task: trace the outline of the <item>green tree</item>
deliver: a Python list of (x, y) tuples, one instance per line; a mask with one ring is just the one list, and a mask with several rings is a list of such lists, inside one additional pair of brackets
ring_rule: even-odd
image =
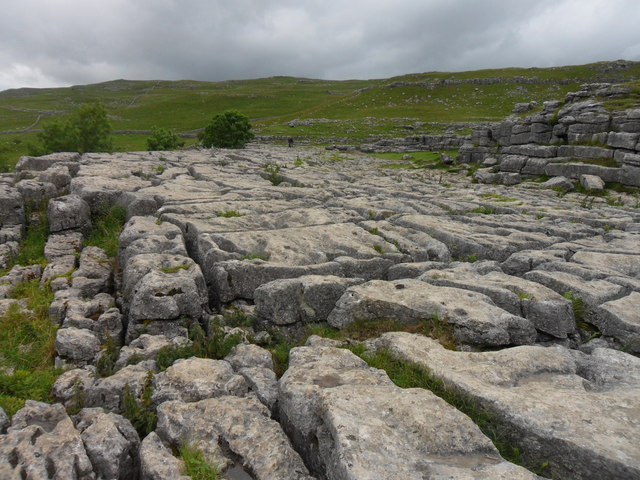
[(64, 151), (78, 152), (82, 153), (112, 151), (113, 147), (111, 135), (111, 127), (105, 107), (98, 101), (94, 103), (83, 105), (73, 112), (70, 118), (64, 123), (53, 123), (45, 126), (44, 131), (38, 134), (41, 145), (32, 150), (32, 153), (45, 154)]
[(155, 127), (153, 127), (151, 136), (147, 140), (147, 146), (149, 151), (169, 150), (173, 150), (184, 146), (185, 142), (180, 140), (176, 134), (167, 129)]
[(212, 122), (205, 127), (204, 131), (200, 133), (198, 138), (201, 140), (203, 146), (207, 148), (213, 147), (228, 148), (243, 148), (250, 140), (254, 138), (248, 118), (244, 115), (236, 111), (230, 110), (214, 116)]

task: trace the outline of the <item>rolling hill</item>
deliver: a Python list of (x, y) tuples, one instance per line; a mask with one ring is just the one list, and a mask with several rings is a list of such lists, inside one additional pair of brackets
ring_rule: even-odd
[(116, 80), (92, 85), (42, 89), (24, 88), (0, 92), (0, 169), (9, 170), (28, 149), (27, 145), (36, 141), (36, 132), (49, 122), (61, 120), (79, 105), (99, 99), (107, 107), (114, 130), (116, 151), (144, 150), (148, 131), (154, 126), (164, 127), (188, 135), (201, 128), (216, 114), (228, 109), (237, 109), (251, 118), (256, 134), (264, 136), (293, 136), (313, 143), (358, 142), (371, 135), (405, 136), (409, 133), (433, 134), (445, 131), (467, 133), (472, 123), (500, 120), (510, 113), (516, 103), (564, 98), (565, 94), (588, 82), (633, 82), (640, 85), (640, 62), (615, 61), (576, 66), (545, 68), (511, 68), (449, 73), (439, 72), (412, 74), (385, 79), (336, 81), (286, 77), (221, 82)]

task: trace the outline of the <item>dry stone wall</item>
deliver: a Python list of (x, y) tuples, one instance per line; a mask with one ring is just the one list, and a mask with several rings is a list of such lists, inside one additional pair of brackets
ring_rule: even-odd
[[(57, 325), (56, 364), (66, 369), (53, 388), (53, 405), (30, 402), (10, 420), (0, 409), (0, 477), (14, 479), (35, 471), (34, 478), (182, 479), (183, 461), (172, 453), (188, 438), (230, 475), (256, 479), (539, 478), (537, 474), (506, 461), (470, 418), (425, 389), (403, 389), (336, 342), (315, 337), (291, 351), (289, 368), (278, 378), (268, 347), (270, 335), (301, 335), (311, 323), (343, 328), (384, 319), (404, 325), (436, 320), (449, 326), (457, 351), (446, 350), (425, 336), (391, 333), (364, 346), (417, 364), (494, 417), (496, 426), (521, 453), (526, 465), (547, 476), (566, 479), (640, 478), (638, 395), (640, 388), (640, 240), (640, 206), (634, 196), (622, 194), (618, 207), (598, 198), (586, 207), (578, 194), (560, 196), (536, 184), (502, 185), (477, 184), (461, 174), (380, 168), (385, 162), (357, 153), (340, 162), (323, 150), (253, 145), (240, 151), (215, 150), (113, 154), (67, 154), (21, 159), (15, 176), (2, 176), (0, 226), (3, 262), (16, 251), (24, 231), (26, 201), (47, 199), (51, 233), (45, 249), (47, 266), (15, 267), (0, 280), (0, 306), (9, 305), (11, 286), (31, 277), (51, 282), (55, 297), (49, 312)], [(98, 247), (82, 247), (89, 216), (113, 203), (126, 207), (127, 217), (114, 263)], [(183, 358), (161, 372), (158, 353), (188, 347), (201, 340), (188, 334), (197, 325), (207, 334), (243, 341), (223, 358)], [(560, 149), (573, 148), (572, 155), (597, 155), (592, 146), (513, 144), (501, 164), (516, 175), (538, 163), (550, 166)], [(127, 395), (139, 396), (151, 387), (149, 401), (159, 417), (154, 432), (141, 439), (124, 416)], [(252, 325), (234, 326), (219, 314), (230, 308), (256, 318)], [(110, 341), (118, 347), (105, 372), (106, 346)], [(616, 146), (626, 136), (606, 134)]]

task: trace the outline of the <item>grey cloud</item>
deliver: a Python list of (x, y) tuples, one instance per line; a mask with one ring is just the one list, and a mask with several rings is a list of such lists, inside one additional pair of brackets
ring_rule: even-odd
[(222, 80), (280, 75), (290, 75), (320, 78), (372, 78), (434, 70), (449, 71), (508, 66), (550, 66), (622, 58), (640, 60), (640, 11), (635, 0), (539, 0), (532, 2), (505, 0), (385, 0), (320, 0), (136, 0), (60, 0), (56, 2), (24, 0), (4, 5), (0, 25), (0, 88), (91, 83), (117, 78)]

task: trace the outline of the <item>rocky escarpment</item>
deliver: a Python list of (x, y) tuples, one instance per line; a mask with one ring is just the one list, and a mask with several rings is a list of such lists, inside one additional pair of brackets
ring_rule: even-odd
[[(537, 113), (521, 118), (515, 115), (500, 123), (475, 129), (469, 142), (461, 147), (458, 161), (480, 163), (487, 167), (476, 172), (476, 180), (485, 183), (517, 184), (527, 178), (546, 176), (551, 178), (546, 186), (567, 190), (573, 189), (577, 182), (587, 191), (603, 190), (605, 183), (615, 183), (640, 188), (640, 109), (633, 107), (622, 110), (612, 110), (604, 104), (616, 98), (629, 99), (635, 95), (631, 86), (604, 84), (586, 84), (580, 91), (567, 94), (565, 102), (555, 101), (545, 102)], [(515, 112), (524, 113), (535, 106), (527, 104), (518, 104)]]
[[(291, 350), (288, 370), (275, 372), (269, 336), (300, 337), (311, 323), (343, 329), (387, 319), (397, 325), (427, 322), (447, 325), (458, 351), (449, 351), (424, 336), (392, 332), (361, 347), (414, 363), (493, 417), (496, 427), (520, 453), (525, 465), (552, 478), (640, 478), (639, 434), (640, 350), (640, 213), (632, 196), (623, 196), (616, 207), (597, 197), (587, 208), (574, 193), (560, 197), (534, 183), (513, 186), (473, 184), (468, 177), (411, 170), (384, 170), (376, 159), (358, 154), (340, 162), (322, 151), (256, 146), (239, 151), (226, 150), (113, 154), (58, 155), (20, 160), (15, 177), (2, 176), (1, 238), (4, 261), (19, 247), (26, 199), (47, 199), (50, 234), (45, 251), (47, 267), (15, 267), (0, 282), (0, 295), (27, 277), (50, 281), (55, 296), (49, 312), (57, 324), (56, 363), (66, 369), (54, 385), (52, 405), (30, 402), (10, 419), (0, 413), (0, 470), (3, 478), (160, 479), (184, 478), (183, 461), (173, 453), (184, 443), (192, 443), (232, 478), (276, 479), (455, 478), (538, 478), (537, 474), (504, 459), (472, 419), (425, 388), (404, 389), (395, 385), (385, 371), (373, 368), (353, 353), (317, 336)], [(82, 247), (91, 214), (118, 203), (128, 212), (115, 263), (98, 247)], [(215, 359), (189, 356), (167, 363), (166, 353), (194, 349), (205, 338), (239, 344)], [(152, 432), (142, 438), (127, 418), (132, 396), (158, 417)], [(250, 327), (219, 315), (230, 307), (256, 319)]]

